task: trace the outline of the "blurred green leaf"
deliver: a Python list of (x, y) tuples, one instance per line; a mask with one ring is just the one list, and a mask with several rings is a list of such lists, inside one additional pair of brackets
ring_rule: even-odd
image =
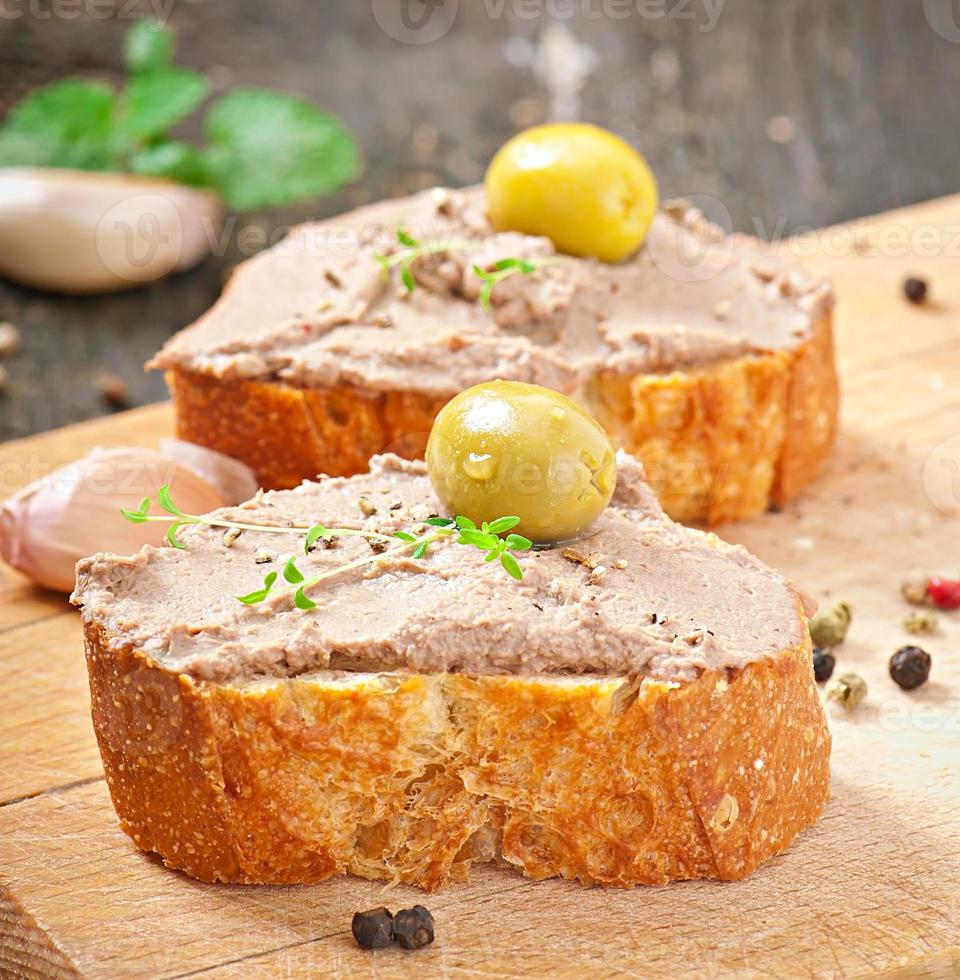
[(204, 159), (199, 149), (190, 144), (178, 141), (163, 141), (154, 145), (145, 147), (130, 156), (130, 169), (135, 173), (168, 179), (192, 186), (205, 186), (209, 184), (209, 178), (206, 171)]
[(206, 78), (199, 73), (186, 68), (164, 67), (136, 75), (131, 80), (125, 92), (126, 105), (125, 128), (133, 137), (146, 138), (162, 134), (195, 110), (206, 96), (209, 88)]
[(240, 210), (280, 205), (336, 191), (358, 173), (360, 165), (359, 151), (352, 137), (334, 117), (298, 97), (261, 89), (241, 89), (226, 95), (214, 103), (206, 117), (205, 130), (210, 144), (204, 153), (213, 183), (230, 206)]
[(114, 128), (116, 105), (115, 93), (108, 85), (98, 82), (69, 79), (36, 89), (11, 110), (0, 129), (0, 166), (32, 166), (73, 168), (89, 170), (106, 170), (116, 165), (119, 149)]
[(175, 46), (175, 36), (172, 31), (153, 21), (141, 20), (127, 32), (124, 42), (124, 60), (129, 71), (134, 74), (165, 67), (170, 64)]

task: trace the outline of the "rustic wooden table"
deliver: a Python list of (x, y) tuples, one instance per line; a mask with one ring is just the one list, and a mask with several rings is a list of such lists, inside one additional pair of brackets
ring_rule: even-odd
[[(421, 38), (450, 28), (432, 43), (410, 44), (390, 37), (400, 0), (234, 0), (199, 4), (178, 0), (0, 0), (0, 113), (35, 85), (72, 73), (118, 80), (121, 40), (134, 15), (166, 10), (180, 35), (179, 59), (208, 71), (217, 90), (241, 84), (269, 85), (305, 94), (339, 114), (356, 134), (366, 153), (366, 173), (353, 188), (336, 198), (243, 218), (232, 227), (227, 247), (196, 270), (133, 292), (100, 298), (57, 298), (0, 283), (0, 318), (20, 325), (25, 339), (22, 352), (6, 362), (10, 382), (0, 404), (0, 440), (86, 419), (107, 411), (96, 390), (101, 375), (118, 375), (127, 381), (132, 405), (154, 401), (164, 396), (163, 380), (140, 367), (168, 335), (200, 314), (216, 297), (226, 270), (241, 257), (240, 229), (252, 226), (270, 232), (293, 221), (334, 212), (361, 201), (437, 183), (457, 185), (478, 180), (495, 148), (516, 129), (560, 113), (608, 124), (641, 147), (651, 160), (666, 194), (704, 195), (713, 216), (729, 215), (733, 226), (774, 237), (958, 190), (952, 117), (960, 70), (960, 29), (952, 23), (950, 0), (779, 0), (438, 0)], [(422, 0), (404, 0), (412, 15), (423, 14)]]
[[(674, 978), (956, 980), (960, 968), (960, 612), (940, 614), (937, 633), (918, 639), (905, 632), (899, 583), (910, 566), (955, 573), (960, 488), (960, 349), (956, 343), (960, 290), (956, 274), (960, 195), (789, 244), (812, 270), (836, 282), (838, 359), (845, 391), (840, 442), (824, 473), (802, 498), (783, 510), (720, 529), (793, 578), (823, 603), (847, 599), (855, 611), (849, 636), (837, 652), (839, 670), (860, 672), (869, 686), (868, 698), (854, 710), (828, 705), (833, 740), (831, 798), (821, 821), (750, 878), (740, 883), (694, 882), (630, 890), (586, 888), (565, 881), (537, 882), (491, 868), (433, 895), (349, 877), (305, 887), (204, 886), (139, 852), (116, 826), (92, 729), (79, 619), (62, 597), (33, 588), (18, 574), (0, 564), (0, 940), (0, 977), (346, 978), (476, 977)], [(0, 494), (98, 444), (153, 445), (172, 430), (170, 406), (159, 405), (0, 446)], [(425, 900), (437, 919), (437, 942), (419, 953), (359, 951), (348, 933), (352, 911), (381, 904), (395, 908)], [(886, 661), (897, 646), (920, 641), (934, 659), (929, 683), (904, 693), (887, 676)], [(899, 296), (899, 282), (913, 260), (883, 245), (906, 240), (929, 245), (918, 271), (934, 285), (930, 303), (913, 307)]]

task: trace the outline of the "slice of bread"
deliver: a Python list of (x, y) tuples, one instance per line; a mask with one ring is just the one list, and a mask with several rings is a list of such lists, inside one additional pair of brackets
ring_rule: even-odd
[[(488, 310), (478, 300), (474, 268), (509, 255), (541, 259), (553, 249), (544, 240), (515, 234), (494, 235), (486, 222), (482, 192), (474, 188), (439, 199), (429, 193), (376, 205), (293, 231), (286, 241), (242, 266), (211, 312), (170, 340), (149, 366), (166, 369), (180, 438), (212, 447), (249, 463), (266, 487), (287, 488), (317, 476), (361, 473), (377, 452), (420, 457), (436, 413), (452, 395), (474, 383), (502, 378), (547, 384), (584, 402), (621, 446), (641, 460), (666, 511), (677, 520), (717, 523), (748, 516), (795, 498), (813, 479), (834, 443), (839, 397), (834, 363), (831, 289), (746, 236), (725, 236), (690, 206), (669, 203), (654, 221), (646, 247), (633, 259), (619, 266), (548, 255), (556, 263), (498, 284)], [(408, 295), (397, 279), (383, 280), (373, 256), (378, 245), (390, 253), (398, 224), (411, 228), (420, 237), (462, 243), (440, 262), (422, 260), (410, 267), (418, 288)]]
[[(82, 607), (94, 721), (107, 779), (121, 825), (139, 846), (203, 881), (313, 882), (341, 873), (408, 882), (430, 889), (466, 876), (472, 863), (496, 861), (536, 878), (556, 876), (618, 886), (694, 878), (739, 879), (788, 846), (820, 814), (828, 795), (830, 738), (815, 685), (803, 605), (795, 588), (742, 549), (669, 521), (642, 484), (638, 466), (621, 454), (618, 490), (611, 506), (577, 548), (520, 555), (525, 578), (518, 584), (475, 551), (446, 540), (423, 559), (380, 557), (370, 568), (331, 579), (310, 593), (319, 606), (308, 613), (295, 608), (288, 590), (255, 607), (234, 599), (285, 561), (274, 534), (246, 531), (228, 548), (218, 528), (184, 527), (185, 550), (147, 548), (129, 558), (101, 554), (80, 562), (74, 602)], [(390, 457), (374, 460), (371, 473), (268, 494), (218, 515), (247, 523), (310, 524), (395, 531), (436, 508), (422, 465)], [(309, 574), (370, 553), (363, 538), (344, 538), (336, 548), (316, 550), (299, 564)]]

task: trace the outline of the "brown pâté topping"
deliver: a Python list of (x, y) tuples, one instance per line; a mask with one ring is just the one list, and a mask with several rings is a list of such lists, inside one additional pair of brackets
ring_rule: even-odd
[(242, 529), (234, 527), (226, 530), (223, 536), (223, 543), (225, 547), (230, 548), (242, 534)]
[(366, 517), (371, 517), (377, 513), (377, 507), (367, 498), (362, 496), (357, 499), (358, 506), (362, 514)]
[[(513, 530), (522, 522), (519, 516), (507, 515), (479, 525), (464, 515), (453, 517), (431, 516), (431, 508), (419, 504), (410, 510), (418, 522), (408, 531), (394, 531), (390, 534), (367, 528), (328, 527), (318, 522), (309, 526), (269, 525), (232, 521), (214, 514), (198, 515), (184, 512), (173, 502), (168, 484), (157, 490), (156, 502), (166, 515), (152, 514), (153, 497), (144, 497), (136, 510), (121, 508), (121, 515), (132, 523), (164, 523), (169, 525), (165, 540), (174, 548), (186, 550), (187, 546), (178, 536), (179, 529), (189, 525), (198, 525), (230, 531), (234, 529), (265, 534), (292, 534), (302, 537), (303, 554), (309, 555), (319, 542), (345, 537), (358, 537), (387, 546), (383, 553), (389, 556), (409, 555), (415, 562), (424, 559), (432, 547), (444, 544), (467, 546), (482, 552), (486, 562), (497, 561), (511, 578), (519, 582), (525, 574), (516, 554), (532, 549), (533, 542)], [(316, 608), (317, 603), (310, 598), (308, 591), (334, 577), (382, 560), (380, 548), (374, 548), (373, 553), (320, 571), (309, 577), (298, 567), (295, 554), (284, 555), (280, 560), (283, 569), (270, 569), (264, 577), (262, 586), (245, 595), (236, 596), (238, 601), (247, 605), (259, 604), (272, 594), (275, 586), (284, 589), (279, 579), (293, 587), (287, 591), (297, 609), (306, 611)], [(273, 563), (276, 554), (261, 546), (255, 553), (255, 562), (259, 564)], [(361, 508), (376, 514), (376, 508), (361, 496)], [(262, 499), (259, 493), (245, 508)], [(426, 515), (421, 521), (416, 516), (418, 510)]]

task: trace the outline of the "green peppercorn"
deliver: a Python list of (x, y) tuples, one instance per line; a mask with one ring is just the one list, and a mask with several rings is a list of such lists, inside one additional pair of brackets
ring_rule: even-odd
[(903, 625), (907, 632), (918, 635), (926, 635), (936, 632), (938, 625), (938, 620), (936, 615), (932, 610), (918, 609), (910, 612), (903, 620)]
[(904, 690), (914, 690), (926, 682), (929, 676), (932, 661), (930, 655), (921, 648), (914, 646), (905, 646), (895, 652), (889, 662), (889, 670), (891, 678)]
[(843, 643), (852, 618), (852, 610), (849, 604), (845, 602), (839, 602), (830, 609), (817, 612), (810, 621), (809, 626), (810, 633), (814, 646), (821, 648), (832, 648)]
[(399, 910), (393, 918), (393, 938), (402, 947), (408, 949), (419, 949), (433, 942), (434, 938), (434, 921), (430, 912), (423, 905), (416, 905), (411, 908)]
[(376, 949), (389, 947), (394, 941), (392, 929), (393, 915), (384, 907), (379, 907), (354, 914), (351, 927), (353, 936), (361, 949)]
[(828, 686), (825, 693), (826, 697), (838, 702), (847, 708), (853, 708), (865, 699), (867, 692), (867, 686), (865, 680), (857, 674), (850, 672), (841, 675), (832, 681)]
[(829, 680), (834, 670), (836, 661), (834, 656), (829, 650), (825, 650), (818, 647), (813, 649), (813, 666), (815, 679), (817, 683), (822, 683)]

